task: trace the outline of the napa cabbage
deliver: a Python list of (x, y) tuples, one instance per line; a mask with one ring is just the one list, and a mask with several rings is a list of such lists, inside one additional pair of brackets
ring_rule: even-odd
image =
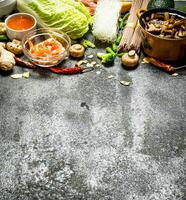
[(41, 27), (48, 28), (52, 28), (66, 33), (73, 39), (81, 38), (89, 29), (89, 25), (91, 22), (91, 17), (86, 7), (81, 3), (77, 2), (73, 0), (21, 0), (17, 0), (17, 7), (20, 12), (25, 12), (31, 14), (36, 17), (38, 23)]

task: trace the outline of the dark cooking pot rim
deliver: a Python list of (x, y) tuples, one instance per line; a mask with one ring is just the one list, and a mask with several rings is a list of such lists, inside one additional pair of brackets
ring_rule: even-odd
[(143, 23), (142, 19), (146, 17), (151, 15), (153, 13), (165, 12), (169, 12), (171, 14), (176, 14), (181, 17), (186, 18), (186, 13), (182, 11), (170, 8), (155, 8), (157, 9), (152, 9), (145, 12), (140, 16), (139, 21), (140, 25), (144, 31), (150, 35), (155, 37), (161, 39), (169, 41), (179, 41), (186, 40), (186, 36), (185, 38), (178, 38), (174, 39), (168, 38), (163, 38), (148, 32), (149, 31), (146, 31), (143, 25)]

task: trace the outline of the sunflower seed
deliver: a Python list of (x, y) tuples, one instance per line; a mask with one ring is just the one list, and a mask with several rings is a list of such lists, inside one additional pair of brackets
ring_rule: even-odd
[(121, 84), (125, 86), (130, 86), (131, 82), (127, 81), (120, 81), (120, 85)]
[(101, 71), (96, 71), (97, 76), (98, 75), (101, 74)]
[(92, 61), (91, 63), (92, 65), (96, 65), (96, 61)]
[(21, 75), (25, 78), (29, 78), (30, 76), (30, 72), (25, 72)]
[(19, 79), (23, 77), (23, 74), (14, 74), (10, 76), (11, 78), (15, 79)]
[(87, 63), (86, 66), (88, 67), (92, 67), (94, 66), (90, 63)]
[(85, 64), (89, 61), (85, 60), (81, 60), (77, 62), (77, 66), (78, 64), (79, 66), (83, 64)]
[(106, 78), (110, 79), (115, 78), (113, 77), (115, 76), (111, 75)]
[(90, 55), (89, 55), (86, 57), (90, 59), (94, 57), (94, 55), (92, 54)]
[(173, 73), (172, 76), (174, 77), (176, 77), (180, 74), (176, 73)]

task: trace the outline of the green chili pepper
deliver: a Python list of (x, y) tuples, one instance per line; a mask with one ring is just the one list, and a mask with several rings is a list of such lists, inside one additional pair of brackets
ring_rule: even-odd
[(5, 35), (0, 35), (0, 40), (1, 42), (5, 42), (9, 40), (7, 36)]

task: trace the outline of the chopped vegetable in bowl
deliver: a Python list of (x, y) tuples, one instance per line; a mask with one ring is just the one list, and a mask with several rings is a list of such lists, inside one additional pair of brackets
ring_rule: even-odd
[(26, 36), (23, 40), (23, 51), (26, 56), (35, 64), (42, 67), (50, 67), (58, 64), (66, 58), (68, 57), (69, 53), (70, 44), (70, 40), (68, 36), (66, 34), (62, 34), (57, 32), (55, 32), (49, 29), (39, 29), (35, 32), (32, 32)]

